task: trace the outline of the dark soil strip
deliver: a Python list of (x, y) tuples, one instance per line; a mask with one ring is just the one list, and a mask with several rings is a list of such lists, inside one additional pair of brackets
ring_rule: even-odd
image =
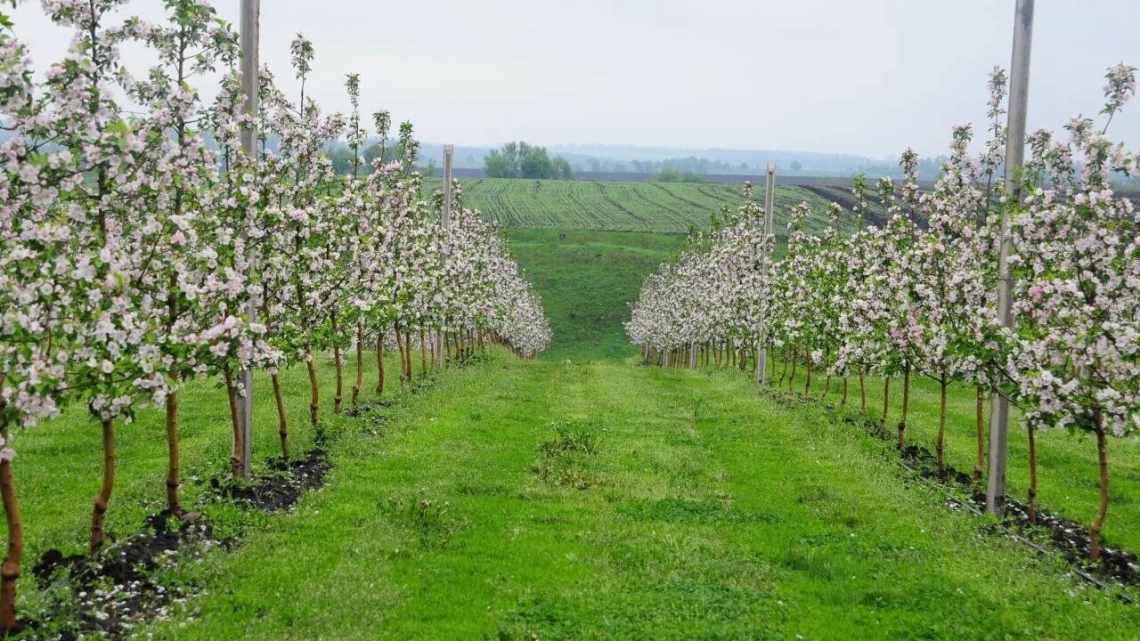
[(26, 624), (32, 638), (52, 638), (67, 641), (88, 636), (93, 633), (111, 638), (123, 638), (140, 622), (169, 615), (171, 604), (194, 595), (195, 587), (188, 585), (164, 585), (156, 575), (156, 571), (174, 557), (198, 559), (214, 547), (231, 548), (237, 541), (216, 539), (209, 523), (199, 515), (188, 515), (179, 520), (166, 511), (148, 518), (144, 530), (91, 556), (65, 556), (58, 550), (48, 550), (32, 568), (38, 587), (50, 595), (50, 606), (36, 619)]
[[(172, 603), (193, 597), (195, 586), (165, 585), (157, 575), (158, 570), (173, 559), (201, 558), (208, 550), (217, 547), (228, 549), (237, 546), (237, 539), (217, 539), (208, 520), (198, 512), (185, 515), (180, 519), (167, 512), (147, 518), (144, 530), (91, 556), (79, 555), (66, 556), (54, 549), (46, 551), (32, 569), (39, 588), (51, 594), (51, 606), (26, 624), (32, 638), (52, 638), (67, 641), (95, 634), (114, 639), (126, 637), (138, 623), (169, 615)], [(306, 492), (323, 486), (330, 466), (326, 451), (319, 447), (311, 450), (302, 458), (289, 461), (270, 459), (268, 471), (250, 481), (216, 478), (209, 480), (210, 489), (202, 498), (206, 501), (230, 501), (244, 508), (270, 512), (290, 509)]]
[(293, 507), (305, 492), (322, 487), (331, 466), (325, 450), (318, 446), (308, 452), (303, 458), (290, 460), (272, 459), (269, 465), (269, 471), (259, 475), (250, 481), (245, 481), (214, 478), (210, 480), (211, 490), (216, 497), (226, 499), (244, 508), (268, 511), (281, 511)]

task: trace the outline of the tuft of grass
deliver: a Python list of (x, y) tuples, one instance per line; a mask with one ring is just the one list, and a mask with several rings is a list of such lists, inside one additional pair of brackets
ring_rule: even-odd
[(390, 497), (380, 503), (380, 513), (395, 522), (411, 531), (422, 548), (429, 549), (445, 547), (451, 539), (462, 527), (462, 520), (455, 515), (449, 502), (432, 498), (422, 493)]
[(554, 427), (556, 435), (553, 439), (545, 441), (539, 446), (540, 458), (533, 468), (536, 475), (542, 480), (555, 485), (582, 490), (589, 489), (600, 482), (591, 462), (591, 458), (598, 453), (597, 426), (591, 422), (570, 421), (555, 421)]

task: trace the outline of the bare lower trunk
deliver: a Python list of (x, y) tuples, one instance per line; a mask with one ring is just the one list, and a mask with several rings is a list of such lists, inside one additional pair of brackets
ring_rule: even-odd
[(848, 377), (845, 375), (843, 378), (843, 382), (841, 403), (841, 407), (845, 407), (847, 403), (848, 397)]
[(789, 390), (793, 390), (797, 364), (797, 355), (794, 349), (791, 355), (791, 369), (788, 380), (789, 384)]
[(812, 377), (813, 369), (811, 361), (809, 355), (809, 361), (805, 364), (806, 371), (806, 375), (805, 386), (804, 391), (805, 395), (810, 393), (811, 386), (812, 382)]
[(405, 350), (404, 350), (406, 361), (405, 365), (406, 367), (406, 379), (410, 384), (413, 380), (412, 351), (411, 332), (407, 332), (404, 337), (405, 339)]
[(278, 418), (278, 429), (282, 455), (283, 460), (288, 460), (289, 456), (288, 437), (288, 427), (287, 416), (284, 405), (283, 396), (278, 374), (275, 372), (271, 374), (271, 379)]
[(376, 343), (377, 377), (377, 383), (375, 391), (378, 396), (383, 394), (384, 388), (384, 377), (385, 373), (384, 366), (384, 333), (382, 330), (378, 335)]
[(1090, 558), (1097, 561), (1102, 554), (1101, 534), (1106, 518), (1109, 501), (1109, 477), (1106, 438), (1101, 410), (1097, 408), (1094, 415), (1098, 454), (1099, 480), (1099, 502), (1097, 514), (1090, 528)]
[(944, 372), (940, 382), (940, 403), (939, 424), (936, 442), (936, 453), (938, 470), (940, 477), (945, 475), (944, 446), (944, 440), (947, 400), (947, 379)]
[(171, 391), (168, 395), (165, 402), (166, 434), (168, 454), (168, 466), (166, 482), (167, 510), (172, 514), (180, 516), (183, 512), (179, 499), (180, 471), (180, 456), (178, 434), (178, 397), (176, 391)]
[(230, 368), (228, 364), (223, 368), (224, 383), (226, 388), (228, 405), (231, 418), (232, 440), (231, 463), (231, 472), (234, 477), (240, 477), (243, 471), (244, 445), (244, 436), (241, 426), (241, 420), (238, 405), (238, 396)]
[[(23, 550), (23, 536), (22, 519), (15, 488), (11, 460), (1, 460), (0, 465), (0, 495), (5, 513), (7, 532), (7, 544), (6, 555), (0, 570), (0, 632), (13, 632), (19, 628), (15, 609), (17, 584), (20, 576)], [(7, 442), (9, 436), (6, 420), (3, 416), (3, 407), (0, 407), (0, 433)]]
[(362, 322), (358, 322), (357, 326), (355, 347), (356, 365), (354, 384), (352, 388), (352, 394), (351, 401), (354, 409), (358, 407), (359, 401), (359, 395), (362, 389), (363, 383), (363, 357), (364, 349), (363, 344), (364, 332)]
[(114, 437), (114, 428), (113, 419), (103, 419), (102, 424), (103, 476), (100, 491), (95, 500), (93, 509), (90, 536), (90, 549), (93, 554), (106, 542), (105, 525), (105, 518), (112, 495), (115, 477), (115, 463), (116, 459)]
[(1029, 454), (1029, 470), (1030, 476), (1027, 497), (1027, 515), (1030, 523), (1037, 523), (1037, 466), (1035, 428), (1031, 422), (1027, 422), (1027, 431)]
[(859, 376), (860, 398), (860, 413), (864, 415), (866, 414), (866, 399), (865, 378), (864, 374), (861, 370)]
[(312, 427), (316, 428), (319, 423), (319, 389), (316, 369), (315, 356), (312, 349), (311, 343), (306, 343), (305, 348), (307, 370), (310, 387), (310, 422)]
[(884, 378), (883, 399), (883, 406), (880, 423), (880, 429), (883, 433), (884, 437), (886, 436), (886, 426), (888, 418), (889, 402), (890, 377), (888, 376)]
[(395, 336), (399, 352), (400, 364), (400, 382), (405, 384), (407, 377), (407, 369), (406, 365), (407, 361), (405, 357), (405, 344), (403, 339), (403, 335), (398, 324), (395, 326)]
[(343, 395), (343, 378), (342, 369), (343, 369), (339, 337), (338, 327), (336, 314), (334, 312), (331, 316), (335, 372), (334, 414), (339, 415), (341, 411)]
[(428, 368), (427, 351), (426, 339), (424, 331), (422, 329), (419, 334), (420, 344), (421, 366), (421, 373), (426, 373)]
[(905, 445), (905, 433), (907, 425), (909, 405), (910, 379), (911, 369), (909, 364), (905, 367), (904, 374), (904, 384), (902, 406), (901, 419), (898, 425), (898, 445), (899, 449), (903, 449)]
[(984, 397), (983, 390), (981, 385), (976, 385), (976, 434), (977, 438), (976, 457), (974, 471), (974, 477), (975, 481), (980, 481), (982, 477), (985, 464), (985, 444)]

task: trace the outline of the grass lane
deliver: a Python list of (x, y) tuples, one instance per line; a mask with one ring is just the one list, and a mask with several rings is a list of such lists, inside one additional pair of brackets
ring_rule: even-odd
[(273, 518), (236, 553), (215, 555), (189, 573), (207, 586), (198, 621), (168, 623), (150, 631), (159, 639), (795, 639), (1006, 639), (1135, 638), (1140, 612), (1073, 581), (1056, 558), (1039, 559), (1015, 544), (979, 532), (983, 520), (943, 509), (941, 496), (922, 486), (908, 488), (891, 462), (889, 446), (851, 432), (810, 407), (785, 407), (759, 396), (744, 377), (728, 372), (663, 371), (617, 362), (518, 362), (499, 355), (478, 366), (444, 376), (439, 385), (395, 409), (383, 437), (348, 429), (334, 447), (335, 470), (327, 488), (305, 498), (295, 513)]

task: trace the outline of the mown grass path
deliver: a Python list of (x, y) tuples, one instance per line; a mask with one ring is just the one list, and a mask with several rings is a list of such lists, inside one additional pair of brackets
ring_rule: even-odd
[(215, 554), (189, 572), (207, 591), (192, 602), (195, 619), (183, 618), (148, 630), (163, 639), (1135, 639), (1140, 611), (1071, 579), (1059, 559), (1038, 557), (1012, 542), (981, 532), (982, 519), (946, 510), (937, 491), (905, 483), (885, 444), (859, 436), (812, 407), (788, 406), (760, 397), (745, 377), (729, 372), (666, 372), (619, 362), (519, 362), (497, 354), (476, 367), (446, 374), (435, 387), (396, 406), (381, 432), (346, 429), (333, 448), (334, 470), (327, 487), (306, 497), (295, 513), (271, 518), (235, 552)]

